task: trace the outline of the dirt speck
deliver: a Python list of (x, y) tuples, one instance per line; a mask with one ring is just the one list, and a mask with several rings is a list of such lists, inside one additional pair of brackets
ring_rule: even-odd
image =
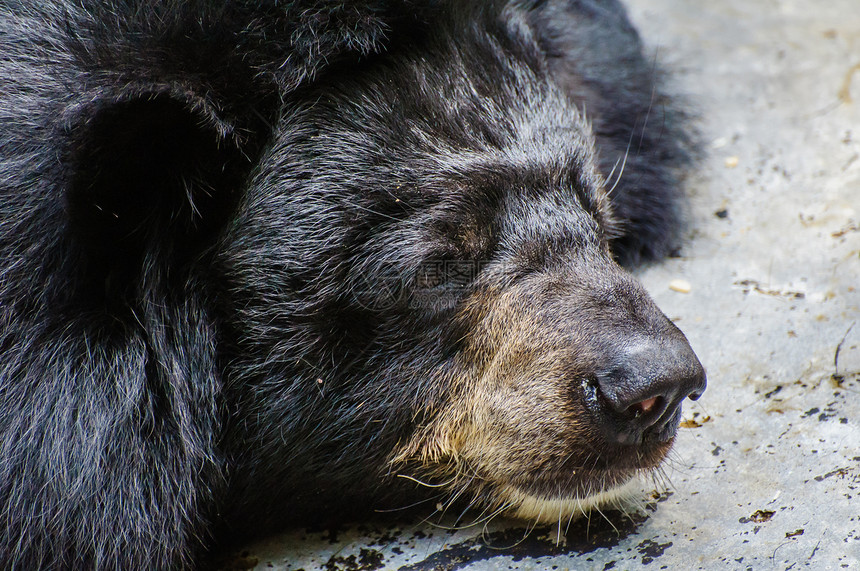
[(739, 519), (739, 523), (747, 523), (751, 522), (760, 523), (770, 521), (773, 516), (775, 512), (771, 510), (756, 510), (749, 518), (743, 517)]

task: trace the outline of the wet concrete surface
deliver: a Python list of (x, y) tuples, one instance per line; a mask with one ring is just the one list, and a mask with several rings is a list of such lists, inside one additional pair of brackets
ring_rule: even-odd
[(640, 277), (665, 312), (684, 330), (709, 372), (709, 389), (700, 401), (687, 406), (677, 443), (663, 475), (642, 484), (642, 507), (631, 514), (598, 514), (573, 522), (565, 534), (554, 527), (527, 528), (524, 522), (496, 521), (454, 531), (443, 529), (454, 522), (371, 522), (330, 530), (294, 530), (254, 544), (234, 562), (237, 567), (286, 570), (623, 569), (860, 569), (860, 4), (855, 0), (727, 0), (709, 3), (692, 0), (630, 0), (628, 6), (650, 50), (675, 73), (673, 88), (693, 102), (709, 155), (687, 185), (691, 199), (690, 227), (683, 255), (642, 271)]

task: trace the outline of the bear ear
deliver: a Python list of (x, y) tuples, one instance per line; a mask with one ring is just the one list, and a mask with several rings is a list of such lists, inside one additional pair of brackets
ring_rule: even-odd
[(120, 260), (134, 259), (168, 241), (183, 248), (189, 256), (206, 245), (223, 225), (236, 204), (244, 181), (261, 144), (253, 129), (239, 129), (235, 123), (226, 119), (214, 103), (180, 86), (146, 86), (137, 88), (126, 87), (120, 94), (101, 95), (70, 111), (65, 127), (68, 144), (65, 163), (67, 176), (66, 200), (72, 234), (81, 240), (88, 251)]

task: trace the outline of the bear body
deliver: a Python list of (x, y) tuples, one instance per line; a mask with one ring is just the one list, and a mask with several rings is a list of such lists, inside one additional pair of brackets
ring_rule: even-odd
[(6, 1), (0, 9), (0, 503), (0, 563), (5, 568), (195, 568), (219, 537), (261, 533), (287, 522), (362, 509), (471, 502), (528, 518), (565, 517), (615, 496), (634, 474), (657, 467), (671, 445), (682, 401), (705, 390), (704, 371), (684, 338), (621, 267), (667, 255), (676, 244), (679, 170), (689, 159), (678, 115), (653, 86), (654, 73), (622, 8), (616, 1), (482, 2), (181, 2), (54, 0), (41, 3)]

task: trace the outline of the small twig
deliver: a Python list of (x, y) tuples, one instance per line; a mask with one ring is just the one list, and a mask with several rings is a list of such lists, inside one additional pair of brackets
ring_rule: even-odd
[(844, 335), (840, 342), (837, 346), (835, 350), (834, 357), (834, 379), (841, 379), (841, 376), (839, 375), (838, 362), (840, 352), (848, 336), (856, 323), (857, 322), (853, 322)]
[(819, 540), (812, 552), (809, 556), (807, 560), (811, 560), (815, 555), (818, 550), (821, 543), (821, 540)]

